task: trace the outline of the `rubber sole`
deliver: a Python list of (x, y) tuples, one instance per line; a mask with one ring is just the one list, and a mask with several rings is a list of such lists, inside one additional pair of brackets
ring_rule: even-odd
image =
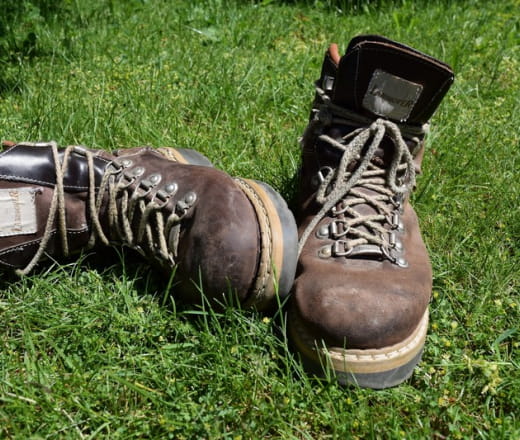
[(247, 179), (235, 178), (235, 181), (251, 202), (257, 216), (261, 239), (258, 270), (253, 290), (249, 297), (243, 305), (247, 307), (253, 307), (259, 310), (265, 310), (272, 305), (277, 295), (282, 299), (288, 295), (294, 282), (297, 260), (297, 250), (298, 238), (295, 220), (284, 199), (271, 187), (265, 183)]
[(382, 389), (397, 386), (411, 376), (416, 365), (420, 362), (426, 338), (428, 323), (428, 309), (424, 314), (419, 324), (409, 337), (399, 343), (389, 346), (376, 349), (351, 349), (328, 346), (316, 339), (306, 328), (304, 323), (295, 310), (291, 309), (288, 321), (289, 336), (294, 349), (299, 352), (306, 369), (319, 375), (326, 374), (327, 370), (333, 371), (338, 381), (343, 384), (354, 384), (365, 388)]

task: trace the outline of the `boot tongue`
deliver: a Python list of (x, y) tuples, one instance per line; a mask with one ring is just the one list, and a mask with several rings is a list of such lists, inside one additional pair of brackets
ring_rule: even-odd
[(381, 36), (358, 36), (350, 42), (345, 55), (339, 60), (332, 98), (334, 103), (369, 117), (377, 118), (382, 117), (398, 122), (403, 122), (414, 125), (422, 125), (428, 121), (453, 82), (454, 76), (450, 67), (436, 59)]

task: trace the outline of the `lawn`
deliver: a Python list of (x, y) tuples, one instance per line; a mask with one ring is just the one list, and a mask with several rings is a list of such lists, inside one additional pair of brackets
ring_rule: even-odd
[(0, 95), (0, 138), (14, 140), (56, 140), (60, 145), (79, 144), (110, 150), (140, 145), (196, 148), (229, 174), (266, 181), (291, 201), (295, 192), (293, 178), (300, 164), (298, 139), (305, 127), (324, 52), (331, 41), (345, 48), (350, 39), (360, 33), (379, 33), (433, 55), (454, 67), (456, 81), (433, 118), (423, 170), (413, 200), (435, 271), (431, 321), (424, 357), (410, 380), (398, 387), (381, 391), (339, 386), (332, 376), (321, 380), (307, 375), (286, 345), (285, 308), (268, 315), (229, 307), (221, 311), (185, 305), (167, 292), (168, 283), (128, 252), (119, 250), (100, 259), (86, 254), (63, 265), (47, 261), (30, 275), (19, 279), (4, 273), (0, 288), (0, 439), (42, 439), (227, 438), (231, 439), (424, 438), (520, 439), (520, 110), (520, 1), (452, 0), (252, 1), (81, 0), (0, 0)]

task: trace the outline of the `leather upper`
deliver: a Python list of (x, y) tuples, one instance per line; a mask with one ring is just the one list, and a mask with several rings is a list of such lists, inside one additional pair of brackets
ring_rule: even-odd
[[(247, 298), (257, 270), (259, 247), (259, 229), (254, 211), (246, 196), (226, 173), (206, 166), (186, 165), (168, 161), (153, 149), (143, 148), (121, 153), (117, 158), (118, 162), (127, 159), (133, 160), (133, 165), (125, 171), (131, 173), (133, 167), (143, 167), (143, 180), (153, 174), (161, 175), (161, 182), (152, 189), (146, 199), (151, 201), (158, 192), (169, 184), (176, 184), (177, 190), (162, 210), (165, 218), (175, 209), (178, 203), (193, 195), (196, 199), (182, 219), (182, 225), (175, 262), (178, 266), (176, 270), (176, 289), (186, 300), (198, 302), (200, 298), (200, 284), (204, 287), (206, 296), (221, 300), (230, 288), (234, 289), (242, 301)], [(142, 245), (145, 253), (153, 257), (155, 251)], [(137, 179), (129, 188), (130, 193), (140, 184)], [(172, 271), (172, 266), (163, 262), (162, 267), (168, 272)], [(137, 224), (140, 220), (138, 215), (132, 223)]]
[[(237, 292), (242, 301), (250, 295), (257, 271), (260, 240), (258, 223), (253, 207), (242, 191), (228, 175), (211, 167), (181, 164), (168, 160), (152, 148), (138, 148), (121, 152), (117, 157), (101, 151), (92, 152), (94, 169), (90, 170), (83, 147), (70, 151), (63, 180), (66, 233), (69, 252), (77, 252), (89, 246), (93, 231), (93, 207), (90, 200), (91, 170), (94, 177), (95, 195), (100, 201), (98, 216), (101, 228), (110, 244), (127, 245), (139, 251), (151, 262), (157, 263), (170, 274), (177, 264), (174, 289), (191, 302), (199, 302), (201, 286), (206, 296), (220, 300), (231, 289)], [(35, 223), (34, 231), (28, 233), (12, 232), (0, 237), (0, 264), (9, 268), (22, 268), (30, 262), (40, 246), (47, 226), (51, 204), (56, 191), (56, 163), (50, 144), (18, 144), (0, 153), (0, 191), (8, 195), (5, 206), (14, 211), (14, 216), (30, 217), (30, 223)], [(49, 231), (49, 240), (45, 247), (45, 253), (55, 258), (63, 257), (63, 240), (59, 232), (57, 213)], [(172, 218), (177, 227), (164, 239), (172, 254), (169, 260), (158, 254), (158, 236)], [(18, 193), (28, 193), (33, 196), (24, 202), (28, 206), (19, 206)], [(142, 227), (141, 218), (152, 203), (156, 204)], [(57, 151), (60, 167), (64, 159), (64, 149)], [(95, 245), (102, 246), (102, 241), (98, 235)], [(103, 176), (109, 175), (109, 179), (102, 186)], [(112, 195), (116, 203), (110, 206)]]
[[(48, 143), (36, 147), (32, 145), (22, 143), (14, 146), (0, 153), (0, 179), (54, 187), (56, 183), (56, 171), (51, 147)], [(64, 176), (64, 187), (69, 192), (81, 192), (88, 190), (88, 170), (87, 161), (84, 155), (73, 151), (67, 166), (67, 171)], [(95, 181), (98, 185), (107, 166), (111, 161), (97, 154), (94, 158)], [(60, 164), (63, 160), (63, 150), (59, 151)], [(77, 147), (83, 150), (84, 147)]]
[[(380, 198), (382, 204), (399, 219), (399, 228), (389, 219), (381, 225), (403, 247), (399, 254), (406, 264), (399, 265), (373, 244), (360, 248), (366, 251), (344, 255), (328, 255), (337, 239), (320, 231), (329, 231), (331, 223), (342, 225), (344, 220), (355, 220), (354, 214), (337, 215), (347, 203), (341, 202), (326, 213), (308, 236), (301, 250), (293, 293), (293, 308), (310, 333), (330, 345), (352, 349), (375, 349), (393, 345), (407, 338), (418, 325), (428, 305), (432, 286), (432, 273), (429, 258), (420, 234), (417, 217), (409, 202), (409, 194), (405, 194), (395, 209), (392, 199)], [(366, 129), (379, 118), (406, 125), (416, 136), (403, 131), (405, 144), (413, 156), (413, 168), (419, 173), (423, 150), (422, 136), (419, 129), (432, 115), (453, 81), (453, 73), (447, 65), (415, 50), (382, 37), (368, 35), (353, 38), (344, 56), (340, 58), (332, 50), (326, 54), (317, 86), (321, 90), (316, 96), (308, 127), (302, 142), (302, 165), (300, 173), (300, 201), (297, 219), (300, 237), (323, 206), (316, 201), (318, 184), (326, 173), (336, 173), (345, 149), (359, 130)], [(355, 185), (344, 197), (358, 216), (378, 216), (382, 211), (355, 194), (379, 198), (381, 193), (371, 190), (369, 185)], [(396, 149), (395, 141), (385, 134), (371, 161), (375, 169), (388, 169)], [(355, 172), (367, 151), (368, 145), (357, 158), (353, 158), (345, 170), (351, 175)], [(369, 225), (356, 225), (352, 226), (368, 233), (374, 233)], [(411, 180), (410, 174), (398, 174), (404, 183)], [(343, 240), (351, 240), (346, 229)], [(345, 146), (340, 149), (334, 143)], [(372, 253), (366, 249), (379, 250)]]

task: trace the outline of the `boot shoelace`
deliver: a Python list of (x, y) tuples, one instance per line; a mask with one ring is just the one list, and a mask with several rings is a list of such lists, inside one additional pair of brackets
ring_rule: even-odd
[[(403, 230), (399, 215), (403, 200), (415, 185), (415, 167), (412, 154), (403, 138), (402, 132), (407, 134), (418, 145), (420, 140), (416, 137), (425, 134), (427, 126), (421, 127), (406, 126), (383, 119), (371, 120), (332, 103), (324, 91), (317, 86), (317, 95), (321, 102), (302, 139), (303, 144), (309, 141), (326, 126), (337, 124), (363, 127), (354, 130), (342, 138), (340, 142), (324, 134), (318, 134), (317, 138), (343, 153), (337, 169), (325, 167), (328, 172), (325, 176), (322, 169), (318, 174), (320, 183), (315, 197), (321, 208), (303, 232), (299, 242), (299, 255), (314, 229), (326, 215), (335, 218), (330, 224), (319, 228), (317, 232), (318, 238), (333, 238), (334, 244), (320, 248), (319, 257), (366, 255), (386, 258), (400, 266), (407, 267), (407, 262), (400, 254), (403, 246), (396, 238), (394, 229)], [(388, 136), (394, 148), (392, 158), (388, 166), (378, 166), (373, 160), (384, 136)], [(375, 213), (363, 215), (354, 208), (358, 205), (369, 205)], [(353, 172), (347, 171), (348, 166), (355, 160), (358, 164)], [(386, 228), (384, 224), (389, 224), (391, 229)]]
[[(107, 246), (113, 242), (123, 244), (144, 254), (143, 244), (154, 253), (156, 258), (163, 263), (167, 262), (173, 266), (176, 257), (180, 231), (180, 221), (195, 202), (197, 196), (192, 192), (188, 192), (183, 199), (177, 202), (172, 213), (165, 219), (161, 211), (167, 204), (169, 200), (177, 191), (177, 184), (169, 183), (156, 193), (152, 200), (144, 200), (161, 179), (160, 174), (154, 174), (140, 181), (132, 191), (131, 187), (144, 172), (144, 168), (137, 167), (127, 172), (122, 171), (133, 163), (129, 160), (123, 158), (119, 161), (112, 161), (105, 170), (96, 195), (96, 188), (94, 166), (94, 153), (82, 147), (72, 146), (64, 148), (63, 159), (60, 161), (57, 143), (51, 142), (47, 144), (51, 147), (56, 173), (56, 182), (49, 210), (49, 214), (38, 250), (25, 268), (17, 270), (18, 275), (24, 275), (30, 272), (41, 259), (54, 232), (55, 219), (64, 257), (69, 255), (69, 246), (67, 234), (64, 177), (67, 171), (70, 154), (76, 152), (86, 157), (88, 168), (88, 207), (92, 224), (92, 230), (87, 248), (93, 247), (98, 240)], [(99, 217), (105, 194), (108, 194), (107, 201), (108, 228), (111, 232), (111, 241), (103, 230)], [(133, 219), (138, 219), (137, 226), (133, 227)], [(41, 146), (44, 144), (24, 144)]]

